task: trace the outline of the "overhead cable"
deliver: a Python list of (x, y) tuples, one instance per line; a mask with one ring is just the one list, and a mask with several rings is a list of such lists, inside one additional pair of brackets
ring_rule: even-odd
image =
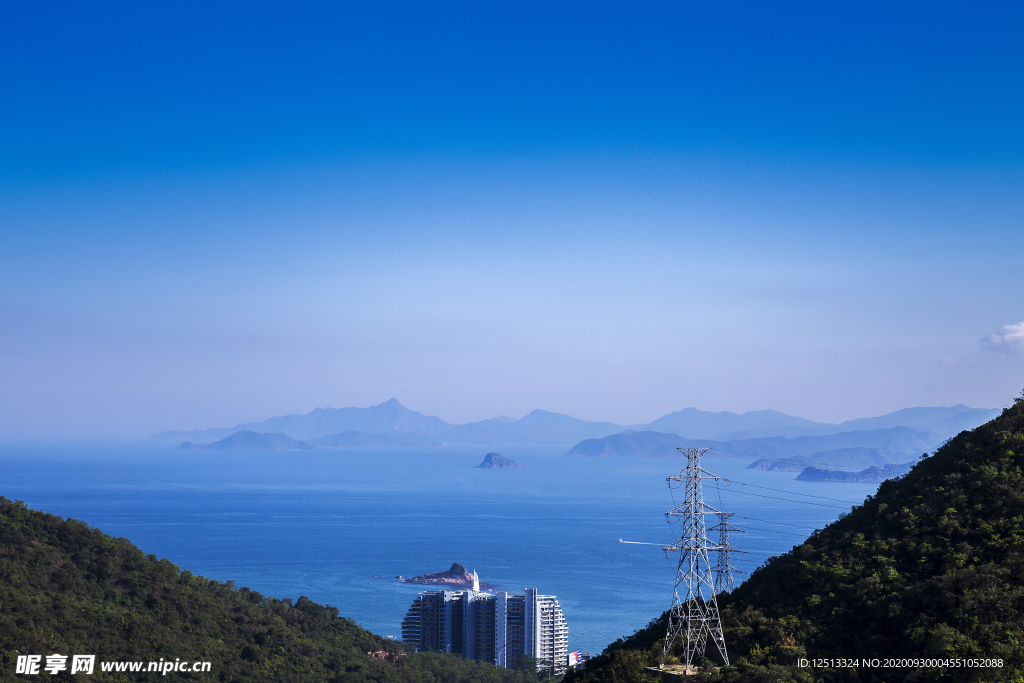
[(795, 500), (760, 494), (741, 491), (733, 491), (735, 493), (754, 496), (795, 503), (835, 508), (842, 508), (845, 506), (839, 506), (835, 505), (818, 503), (807, 501)]
[(745, 486), (760, 488), (777, 492), (787, 493), (787, 494), (804, 496), (845, 503), (851, 505), (858, 505), (858, 503), (843, 500), (803, 493), (777, 489), (761, 486), (724, 478), (721, 480)]

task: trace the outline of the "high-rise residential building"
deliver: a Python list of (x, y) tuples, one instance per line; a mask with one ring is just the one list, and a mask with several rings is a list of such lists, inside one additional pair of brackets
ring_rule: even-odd
[(403, 641), (412, 644), (417, 651), (451, 652), (507, 668), (515, 667), (522, 656), (535, 658), (538, 669), (554, 668), (556, 674), (566, 669), (568, 648), (568, 630), (561, 608), (555, 596), (539, 595), (536, 589), (526, 589), (525, 594), (489, 593), (476, 590), (456, 591), (446, 590), (420, 592), (413, 602), (402, 624)]

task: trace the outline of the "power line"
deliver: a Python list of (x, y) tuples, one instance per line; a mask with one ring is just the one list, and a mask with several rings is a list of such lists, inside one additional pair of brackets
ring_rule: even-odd
[[(773, 556), (773, 553), (766, 553), (755, 551), (743, 550), (739, 550), (735, 548), (732, 548), (732, 552), (736, 552), (744, 554), (754, 554), (768, 556)], [(652, 545), (657, 546), (662, 545), (657, 543), (624, 541), (615, 541), (624, 543), (633, 544)], [(671, 547), (667, 549), (670, 552), (674, 552), (679, 549)], [(779, 553), (775, 553), (776, 556)]]
[[(751, 551), (747, 550), (748, 551), (741, 551), (745, 554), (750, 554), (763, 556), (768, 557), (775, 557), (785, 553), (767, 553), (755, 551)], [(742, 557), (738, 559), (743, 559)]]
[(816, 527), (809, 526), (805, 525), (799, 525), (776, 521), (777, 520), (770, 520), (737, 515), (738, 518), (749, 520), (783, 525), (795, 527), (799, 528), (816, 529)]
[(782, 500), (788, 502), (834, 508), (845, 508), (841, 506), (804, 501), (789, 499), (742, 491), (734, 491), (733, 493), (748, 495), (778, 500)]
[(852, 505), (858, 505), (858, 503), (837, 499), (809, 494), (771, 488), (728, 479), (726, 478), (722, 478), (723, 481), (751, 487), (760, 488), (777, 492), (787, 493), (793, 495), (798, 495), (845, 503)]
[(786, 535), (793, 536), (801, 538), (806, 538), (806, 536), (802, 534), (798, 534), (790, 532), (784, 532), (766, 529), (762, 529), (746, 526), (743, 531), (749, 530), (754, 531), (761, 531), (766, 533), (770, 533)]

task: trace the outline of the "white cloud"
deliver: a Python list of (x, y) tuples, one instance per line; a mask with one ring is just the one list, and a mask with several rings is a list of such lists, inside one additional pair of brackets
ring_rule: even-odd
[(982, 339), (981, 346), (983, 349), (1018, 355), (1024, 355), (1024, 321), (1019, 323), (1010, 325), (1005, 325), (999, 333), (992, 334)]

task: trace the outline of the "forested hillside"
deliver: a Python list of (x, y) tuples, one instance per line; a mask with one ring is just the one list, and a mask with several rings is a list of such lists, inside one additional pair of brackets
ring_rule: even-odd
[[(303, 597), (294, 602), (265, 597), (250, 590), (196, 576), (152, 555), (147, 556), (125, 539), (115, 539), (79, 521), (61, 519), (0, 497), (0, 681), (33, 678), (14, 675), (17, 654), (96, 654), (102, 661), (176, 659), (212, 662), (210, 674), (101, 673), (97, 664), (94, 681), (208, 680), (213, 681), (301, 681), (427, 683), (450, 681), (479, 681), (489, 683), (523, 683), (535, 677), (450, 655), (404, 654), (401, 645), (363, 630), (352, 619), (339, 617), (337, 608), (321, 606)], [(47, 680), (72, 680), (67, 671), (54, 676), (42, 673)]]
[[(882, 483), (876, 495), (783, 556), (769, 560), (730, 595), (719, 597), (726, 639), (733, 666), (714, 670), (706, 659), (699, 680), (732, 681), (933, 681), (1024, 681), (1024, 394), (995, 420), (952, 439), (902, 478)], [(646, 680), (645, 666), (658, 665), (665, 629), (664, 614), (646, 628), (611, 645), (586, 671), (569, 678), (576, 683), (622, 683)], [(1002, 659), (1002, 668), (888, 668), (864, 666), (863, 658)], [(844, 658), (861, 660), (856, 668), (801, 668), (795, 664), (799, 658)], [(717, 656), (709, 642), (708, 656)]]

